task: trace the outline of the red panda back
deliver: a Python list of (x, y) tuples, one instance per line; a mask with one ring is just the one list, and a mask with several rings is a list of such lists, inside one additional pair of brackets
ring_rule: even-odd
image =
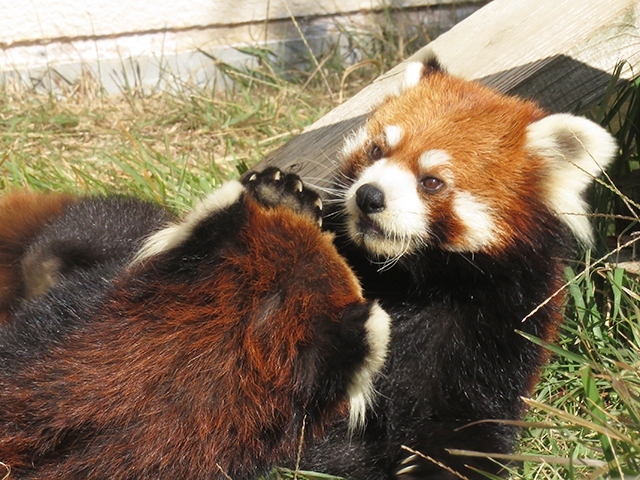
[[(318, 227), (322, 205), (315, 193), (305, 188), (297, 176), (267, 169), (241, 182), (229, 182), (198, 204), (184, 218), (167, 223), (163, 208), (120, 197), (80, 198), (38, 235), (39, 257), (65, 259), (68, 251), (56, 247), (73, 244), (73, 258), (98, 259), (88, 268), (70, 261), (71, 271), (45, 293), (23, 301), (0, 331), (0, 462), (12, 469), (9, 478), (41, 480), (190, 478), (251, 480), (282, 461), (293, 459), (302, 441), (310, 440), (330, 417), (348, 412), (351, 427), (361, 426), (373, 395), (373, 379), (384, 363), (389, 335), (389, 317), (376, 302), (364, 299), (358, 280), (333, 244), (333, 236)], [(112, 252), (103, 260), (99, 246)]]

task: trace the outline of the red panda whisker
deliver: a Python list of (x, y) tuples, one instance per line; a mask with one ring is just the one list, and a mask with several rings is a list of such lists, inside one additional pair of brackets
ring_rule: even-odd
[[(340, 165), (340, 161), (336, 158), (332, 156), (327, 155), (327, 153), (322, 149), (320, 149), (320, 153), (324, 156), (324, 159), (328, 161), (330, 165), (334, 166), (335, 167), (339, 167)], [(326, 163), (320, 161), (316, 159), (311, 160), (316, 163), (315, 164), (324, 168), (326, 168)]]
[(328, 204), (333, 201), (338, 201), (343, 199), (344, 195), (343, 190), (335, 187), (328, 187), (324, 186), (312, 185), (313, 189), (329, 195), (330, 196), (326, 199)]
[(309, 164), (325, 168), (327, 167), (327, 161), (331, 165), (337, 167), (339, 166), (339, 162), (335, 159), (330, 158), (325, 152), (321, 150), (320, 154), (321, 153), (326, 161), (321, 161), (316, 158), (308, 157), (305, 156), (299, 157), (299, 163)]
[(332, 205), (336, 204), (340, 205), (341, 204), (344, 202), (344, 197), (338, 196), (332, 196), (328, 198), (327, 198), (325, 202), (328, 205)]
[(340, 170), (338, 170), (332, 175), (334, 184), (340, 187), (347, 187), (354, 183), (355, 178)]
[(325, 220), (333, 218), (338, 216), (342, 214), (341, 213), (339, 210), (335, 210), (325, 214), (324, 217)]
[(400, 252), (396, 255), (388, 258), (383, 262), (381, 266), (377, 271), (382, 272), (389, 270), (395, 266), (409, 251), (409, 245), (408, 243), (402, 247)]

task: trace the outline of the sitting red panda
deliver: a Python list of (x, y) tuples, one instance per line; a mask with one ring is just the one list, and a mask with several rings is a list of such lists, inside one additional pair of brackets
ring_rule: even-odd
[[(336, 233), (336, 243), (362, 281), (366, 297), (377, 299), (393, 319), (388, 359), (375, 387), (379, 394), (362, 432), (350, 435), (343, 421), (328, 430), (323, 440), (305, 452), (302, 466), (306, 469), (362, 480), (484, 478), (475, 468), (500, 476), (502, 467), (490, 460), (448, 454), (449, 449), (497, 453), (510, 453), (517, 437), (516, 427), (495, 421), (520, 419), (523, 413), (522, 397), (530, 394), (548, 353), (522, 336), (518, 330), (552, 342), (562, 315), (563, 295), (553, 296), (563, 283), (563, 268), (576, 239), (589, 245), (592, 235), (583, 194), (595, 177), (608, 165), (616, 153), (615, 141), (602, 128), (585, 119), (565, 114), (549, 114), (530, 101), (503, 95), (477, 83), (465, 81), (445, 73), (435, 59), (408, 65), (403, 91), (386, 99), (371, 113), (365, 125), (346, 139), (331, 208), (326, 209), (324, 225)], [(407, 452), (402, 445), (418, 451), (432, 460)]]
[[(297, 176), (270, 169), (242, 181), (227, 183), (182, 219), (166, 225), (171, 216), (157, 206), (124, 197), (78, 198), (16, 194), (15, 200), (5, 199), (0, 205), (14, 205), (25, 197), (33, 212), (26, 218), (1, 213), (0, 249), (4, 260), (20, 266), (24, 277), (0, 330), (0, 461), (9, 471), (9, 479), (51, 480), (96, 479), (252, 479), (277, 463), (294, 459), (300, 442), (314, 436), (327, 420), (348, 410), (351, 427), (361, 424), (372, 395), (372, 380), (384, 361), (389, 334), (389, 317), (375, 302), (363, 300), (359, 283), (332, 243), (332, 236), (318, 228), (321, 205), (316, 194), (305, 188)], [(11, 222), (23, 231), (28, 244), (18, 249), (19, 237), (7, 235)], [(37, 278), (44, 270), (49, 277), (39, 282)]]

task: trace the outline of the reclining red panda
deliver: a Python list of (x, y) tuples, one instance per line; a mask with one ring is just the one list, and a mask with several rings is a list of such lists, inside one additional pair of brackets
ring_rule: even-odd
[(137, 200), (119, 197), (73, 199), (69, 196), (16, 194), (0, 202), (1, 279), (10, 278), (8, 265), (19, 266), (13, 300), (2, 304), (4, 319), (0, 327), (0, 462), (10, 470), (9, 479), (51, 480), (94, 479), (253, 479), (273, 465), (294, 459), (302, 436), (308, 440), (331, 417), (348, 411), (352, 428), (360, 424), (372, 394), (372, 379), (384, 361), (389, 333), (389, 316), (373, 301), (363, 300), (359, 283), (332, 243), (332, 236), (318, 228), (321, 205), (316, 194), (305, 188), (297, 176), (270, 169), (239, 182), (229, 182), (201, 203), (183, 219), (166, 226), (171, 216), (157, 206)]
[[(563, 268), (575, 245), (572, 236), (589, 245), (592, 235), (583, 194), (592, 181), (610, 162), (617, 148), (610, 134), (586, 119), (564, 114), (550, 115), (530, 101), (502, 95), (482, 85), (457, 78), (444, 72), (436, 60), (408, 65), (403, 92), (388, 98), (371, 113), (365, 126), (346, 139), (331, 208), (325, 209), (325, 226), (336, 233), (336, 242), (363, 283), (366, 297), (377, 299), (393, 319), (388, 359), (375, 387), (379, 394), (362, 432), (350, 435), (344, 422), (334, 425), (319, 444), (305, 452), (303, 468), (361, 480), (405, 479), (486, 478), (467, 466), (500, 475), (500, 466), (490, 460), (451, 455), (448, 448), (493, 453), (510, 453), (516, 438), (516, 428), (493, 420), (519, 420), (524, 412), (521, 397), (529, 395), (548, 354), (516, 331), (523, 331), (549, 341), (555, 339), (563, 302), (561, 294), (544, 303), (563, 285)], [(434, 461), (406, 452), (403, 445), (418, 451)]]

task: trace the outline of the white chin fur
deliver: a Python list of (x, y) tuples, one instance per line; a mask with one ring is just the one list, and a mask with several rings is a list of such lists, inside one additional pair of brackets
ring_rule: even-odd
[[(395, 258), (411, 252), (421, 245), (424, 238), (428, 235), (427, 212), (426, 207), (420, 198), (416, 188), (416, 180), (413, 173), (390, 163), (385, 158), (378, 161), (363, 171), (355, 184), (351, 186), (347, 192), (345, 206), (348, 220), (347, 231), (352, 240), (366, 249), (371, 253), (379, 257)], [(373, 184), (385, 193), (385, 207), (383, 211), (369, 214), (368, 219), (376, 225), (381, 232), (361, 231), (358, 225), (362, 213), (356, 203), (356, 191), (365, 184)]]
[(356, 373), (353, 381), (348, 389), (350, 399), (349, 430), (360, 428), (364, 425), (366, 410), (370, 405), (375, 393), (373, 383), (376, 375), (382, 367), (386, 358), (390, 334), (390, 316), (376, 303), (372, 303), (370, 315), (365, 324), (369, 349), (369, 354), (360, 369)]

